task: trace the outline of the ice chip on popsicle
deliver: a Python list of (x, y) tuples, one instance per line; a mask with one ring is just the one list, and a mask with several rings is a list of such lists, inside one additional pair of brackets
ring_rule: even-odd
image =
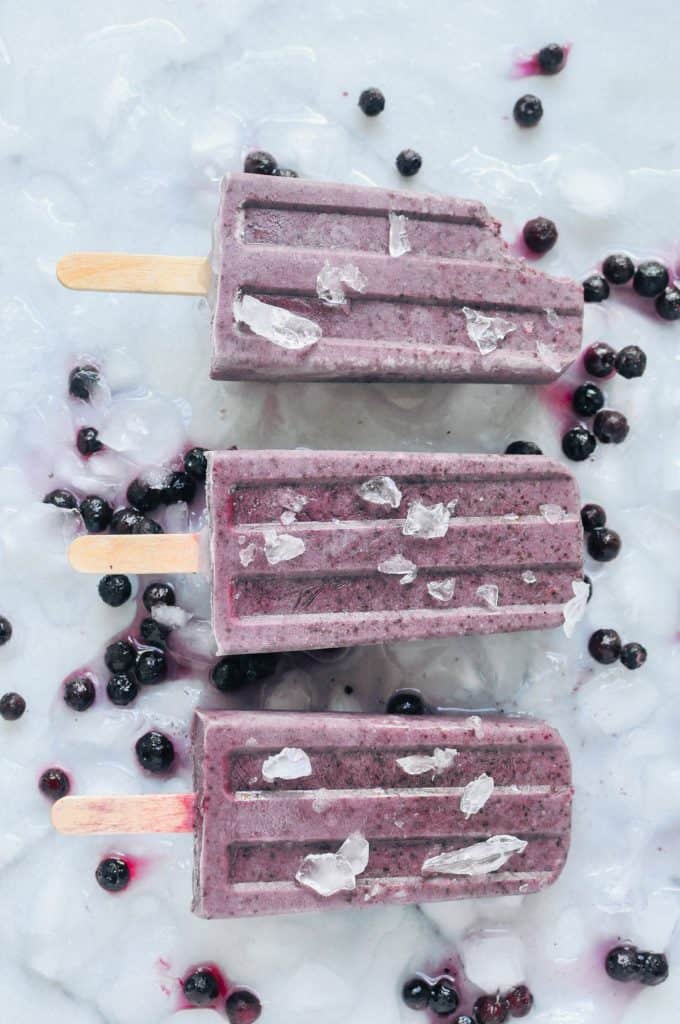
[(316, 343), (321, 338), (321, 329), (308, 319), (271, 304), (264, 303), (250, 295), (239, 294), (234, 298), (233, 313), (235, 321), (245, 325), (256, 335), (284, 349), (293, 350), (304, 349)]
[(313, 773), (309, 757), (305, 751), (299, 748), (284, 747), (279, 753), (270, 756), (262, 764), (262, 776), (267, 782), (276, 779), (295, 779), (309, 776)]
[(425, 754), (413, 755), (403, 758), (397, 759), (397, 763), (408, 775), (418, 775), (430, 772), (438, 774), (450, 767), (458, 751), (451, 748), (435, 748), (432, 754)]
[(396, 509), (400, 505), (402, 498), (402, 494), (392, 478), (385, 476), (370, 479), (362, 483), (359, 487), (359, 494), (365, 501), (380, 505), (386, 505)]
[(483, 808), (492, 794), (495, 786), (494, 779), (485, 773), (482, 774), (467, 784), (464, 789), (461, 797), (460, 808), (467, 818), (476, 813)]
[(412, 536), (424, 539), (431, 539), (445, 536), (448, 530), (451, 513), (448, 507), (442, 503), (438, 503), (428, 508), (421, 500), (416, 500), (409, 505), (406, 519), (402, 531), (405, 536)]
[(397, 214), (390, 210), (389, 215), (389, 240), (388, 245), (389, 255), (394, 258), (399, 257), (411, 251), (411, 246), (408, 239), (407, 218), (402, 214)]
[(498, 835), (468, 847), (444, 852), (425, 860), (422, 867), (423, 875), (444, 874), (474, 876), (488, 874), (500, 870), (515, 853), (523, 853), (528, 845), (526, 841), (511, 835)]

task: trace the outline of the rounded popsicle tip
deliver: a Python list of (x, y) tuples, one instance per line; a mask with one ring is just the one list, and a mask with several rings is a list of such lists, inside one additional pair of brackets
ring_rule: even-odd
[(51, 822), (53, 827), (58, 831), (64, 834), (68, 834), (71, 830), (69, 826), (71, 819), (69, 811), (69, 798), (63, 797), (55, 802), (51, 809)]
[(68, 550), (68, 560), (71, 567), (78, 572), (88, 572), (92, 571), (91, 564), (91, 558), (92, 550), (91, 539), (88, 535), (77, 538), (70, 543)]
[(74, 253), (68, 254), (59, 259), (56, 266), (56, 275), (59, 282), (65, 287), (72, 289), (78, 289), (78, 276), (77, 272), (81, 263), (81, 254)]

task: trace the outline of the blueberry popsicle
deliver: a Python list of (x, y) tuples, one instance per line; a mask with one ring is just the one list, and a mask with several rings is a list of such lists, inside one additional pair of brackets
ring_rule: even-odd
[(212, 618), (217, 647), (224, 654), (338, 647), (392, 641), (549, 628), (573, 622), (584, 609), (587, 587), (582, 578), (583, 547), (577, 484), (568, 470), (542, 456), (284, 451), (227, 451), (209, 453), (207, 487), (210, 523), (208, 559), (197, 535), (162, 536), (87, 536), (71, 545), (71, 562), (78, 570), (98, 572), (210, 571), (212, 575)]
[(479, 202), (399, 191), (236, 173), (223, 178), (211, 260), (78, 252), (59, 261), (58, 276), (66, 286), (85, 289), (208, 294), (213, 302), (211, 375), (218, 379), (300, 380), (485, 381), (545, 383), (559, 376), (577, 357), (581, 344), (583, 301), (581, 286), (570, 280), (550, 276), (511, 256), (500, 235), (500, 226)]
[(194, 795), (103, 797), (66, 797), (55, 805), (52, 821), (62, 832), (83, 833), (194, 831), (195, 841), (193, 910), (205, 918), (284, 913), (342, 906), (416, 902), (535, 892), (555, 881), (565, 862), (569, 845), (572, 790), (569, 755), (558, 733), (541, 722), (514, 717), (426, 716), (419, 718), (310, 713), (197, 711), (193, 722)]

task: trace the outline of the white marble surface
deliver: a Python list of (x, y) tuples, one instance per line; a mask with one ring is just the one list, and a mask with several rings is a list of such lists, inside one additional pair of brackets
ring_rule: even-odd
[[(23, 692), (30, 708), (19, 723), (0, 723), (0, 1018), (4, 1024), (155, 1024), (172, 1020), (209, 1024), (225, 1018), (210, 1010), (179, 1017), (176, 979), (197, 961), (214, 960), (234, 982), (254, 987), (264, 1002), (263, 1024), (390, 1024), (421, 1019), (399, 1003), (399, 988), (408, 973), (460, 955), (472, 980), (489, 989), (525, 978), (536, 994), (535, 1024), (633, 1024), (676, 1019), (680, 993), (678, 749), (677, 566), (677, 446), (679, 326), (661, 324), (616, 301), (586, 310), (586, 339), (641, 344), (650, 358), (644, 379), (606, 383), (609, 403), (628, 414), (633, 429), (625, 444), (575, 468), (585, 499), (603, 502), (625, 545), (617, 562), (591, 570), (596, 593), (571, 643), (561, 632), (356, 651), (332, 668), (291, 656), (264, 689), (267, 705), (377, 710), (396, 685), (414, 685), (441, 706), (501, 706), (545, 716), (564, 733), (573, 754), (576, 791), (573, 850), (565, 874), (552, 890), (530, 898), (259, 920), (205, 922), (190, 916), (191, 838), (134, 838), (114, 845), (145, 860), (145, 870), (124, 895), (115, 898), (98, 889), (92, 873), (109, 842), (54, 835), (35, 778), (51, 762), (70, 769), (76, 793), (181, 790), (190, 785), (186, 732), (194, 704), (219, 705), (201, 671), (146, 692), (127, 710), (112, 708), (100, 688), (96, 707), (80, 716), (64, 708), (59, 684), (78, 665), (99, 664), (105, 641), (131, 619), (132, 603), (114, 612), (97, 600), (95, 579), (77, 576), (65, 564), (65, 546), (74, 524), (39, 501), (56, 484), (119, 495), (137, 466), (171, 460), (186, 443), (498, 451), (516, 437), (532, 438), (557, 456), (562, 425), (537, 389), (476, 386), (229, 385), (207, 380), (207, 306), (191, 299), (70, 294), (55, 283), (55, 260), (74, 248), (101, 248), (203, 255), (207, 252), (219, 176), (257, 145), (306, 176), (354, 183), (399, 184), (392, 160), (404, 145), (422, 152), (424, 168), (407, 186), (484, 199), (512, 241), (527, 217), (543, 213), (557, 220), (561, 239), (541, 266), (580, 277), (615, 246), (643, 255), (677, 258), (680, 146), (675, 124), (677, 10), (670, 1), (601, 0), (597, 3), (412, 0), (257, 2), (122, 0), (112, 2), (5, 0), (0, 9), (0, 188), (2, 194), (0, 432), (0, 610), (14, 622), (15, 636), (0, 652), (0, 689)], [(618, 987), (602, 974), (601, 951), (620, 935), (670, 954), (671, 979), (653, 991)], [(584, 650), (590, 630), (607, 625), (649, 647), (649, 664), (637, 673), (595, 665)], [(134, 739), (153, 724), (178, 736), (181, 765), (169, 783), (141, 777), (132, 750)], [(556, 78), (513, 81), (508, 75), (516, 47), (530, 51), (554, 39), (574, 42), (568, 69)], [(66, 400), (66, 373), (85, 354), (100, 362), (112, 395), (92, 409)], [(542, 95), (546, 112), (539, 130), (520, 133), (509, 116), (516, 97), (528, 89)], [(75, 428), (85, 422), (98, 427), (114, 451), (85, 464), (73, 453)], [(386, 112), (370, 122), (356, 108), (358, 92), (375, 83), (387, 94)], [(178, 581), (184, 606), (205, 611), (206, 589)]]

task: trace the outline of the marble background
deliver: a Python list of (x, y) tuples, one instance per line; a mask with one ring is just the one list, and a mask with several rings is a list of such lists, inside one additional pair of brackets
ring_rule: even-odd
[[(581, 278), (612, 248), (678, 262), (680, 141), (675, 125), (677, 8), (667, 0), (572, 2), (366, 0), (269, 2), (204, 0), (4, 1), (0, 9), (0, 331), (0, 611), (13, 621), (14, 637), (0, 652), (0, 691), (19, 690), (29, 703), (23, 720), (0, 724), (0, 1013), (3, 1024), (147, 1024), (224, 1021), (216, 1011), (179, 1011), (178, 978), (199, 961), (214, 960), (232, 981), (255, 988), (264, 1002), (263, 1024), (391, 1024), (419, 1019), (399, 1002), (399, 987), (408, 974), (460, 956), (469, 980), (488, 989), (526, 979), (537, 996), (533, 1024), (637, 1024), (678, 1018), (680, 784), (677, 621), (679, 326), (659, 322), (616, 299), (586, 311), (585, 340), (640, 344), (649, 354), (644, 378), (606, 382), (607, 402), (630, 417), (627, 442), (574, 467), (585, 499), (603, 502), (625, 546), (614, 564), (590, 566), (595, 595), (571, 642), (561, 632), (356, 650), (331, 666), (291, 653), (252, 699), (267, 706), (379, 711), (396, 686), (415, 686), (439, 707), (500, 707), (546, 717), (561, 730), (572, 751), (576, 789), (573, 851), (561, 881), (542, 895), (520, 899), (242, 921), (202, 921), (189, 914), (192, 852), (189, 836), (126, 839), (118, 844), (144, 868), (124, 895), (112, 897), (94, 883), (94, 866), (112, 845), (100, 838), (68, 839), (55, 834), (35, 779), (49, 763), (69, 769), (76, 793), (182, 791), (191, 784), (187, 731), (193, 706), (227, 706), (207, 681), (209, 659), (198, 634), (176, 680), (144, 692), (128, 709), (112, 708), (103, 692), (102, 648), (134, 615), (133, 601), (115, 611), (98, 601), (95, 578), (77, 576), (66, 566), (65, 549), (78, 524), (40, 501), (56, 484), (118, 497), (139, 467), (170, 462), (187, 444), (497, 451), (519, 436), (562, 458), (558, 441), (568, 419), (553, 390), (483, 386), (279, 385), (218, 384), (207, 380), (209, 311), (205, 302), (184, 298), (76, 294), (58, 287), (54, 270), (60, 254), (87, 248), (203, 255), (208, 251), (218, 179), (253, 147), (267, 148), (306, 177), (398, 187), (393, 157), (406, 145), (423, 153), (423, 171), (405, 186), (485, 200), (513, 242), (526, 218), (542, 213), (557, 220), (561, 239), (542, 267)], [(620, 936), (669, 954), (672, 978), (656, 990), (617, 986), (603, 975), (601, 951)], [(587, 636), (604, 625), (648, 647), (649, 663), (637, 673), (599, 666), (586, 655)], [(133, 740), (153, 725), (175, 736), (181, 766), (168, 782), (142, 776), (134, 759)], [(513, 56), (553, 40), (574, 42), (568, 68), (554, 79), (512, 80)], [(67, 400), (67, 372), (86, 355), (100, 364), (109, 390), (90, 408)], [(70, 712), (60, 698), (63, 677), (86, 664), (98, 674), (99, 698), (87, 715)], [(516, 97), (529, 89), (544, 98), (545, 116), (537, 131), (519, 132), (509, 115)], [(84, 423), (98, 427), (109, 450), (86, 463), (74, 452), (74, 431)], [(359, 91), (378, 84), (388, 97), (385, 114), (369, 122), (355, 106)], [(206, 583), (179, 579), (178, 600), (198, 616), (206, 612)], [(179, 529), (200, 525), (200, 512), (175, 507), (165, 525)]]

